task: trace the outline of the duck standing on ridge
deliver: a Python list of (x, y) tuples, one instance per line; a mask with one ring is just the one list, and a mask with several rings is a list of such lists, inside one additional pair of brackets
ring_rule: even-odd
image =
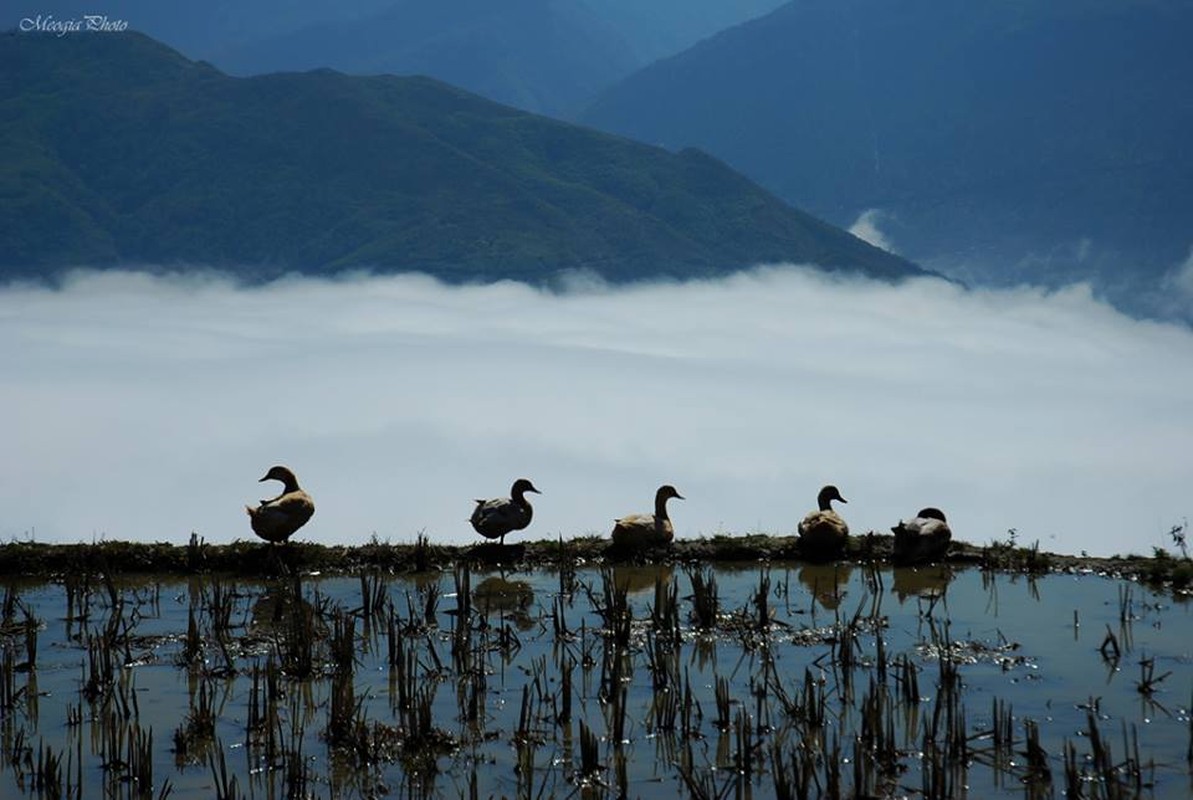
[(844, 520), (831, 508), (831, 502), (835, 500), (843, 503), (847, 503), (834, 485), (827, 485), (818, 492), (818, 510), (808, 513), (798, 525), (800, 553), (809, 560), (824, 561), (840, 558), (844, 553), (848, 538), (848, 527)]
[(951, 530), (942, 511), (934, 506), (919, 510), (914, 519), (901, 521), (891, 529), (894, 534), (894, 541), (892, 559), (895, 563), (905, 564), (918, 563), (942, 559), (946, 554), (952, 538)]
[(655, 500), (655, 509), (653, 514), (636, 514), (616, 519), (612, 534), (613, 546), (628, 548), (642, 548), (668, 544), (674, 539), (674, 530), (666, 508), (667, 501), (672, 498), (683, 500), (683, 496), (671, 485), (663, 485), (657, 490)]
[(498, 539), (503, 546), (506, 533), (526, 528), (531, 522), (533, 515), (533, 508), (525, 497), (525, 493), (530, 492), (541, 494), (528, 479), (520, 478), (512, 485), (510, 498), (480, 499), (474, 500), (477, 504), (469, 520), (477, 533), (489, 539)]
[(310, 496), (300, 488), (294, 473), (287, 466), (275, 465), (258, 481), (277, 480), (283, 483), (282, 493), (271, 500), (262, 500), (257, 508), (245, 505), (246, 511), (250, 518), (253, 531), (261, 538), (272, 543), (283, 543), (309, 520), (314, 512), (314, 504)]

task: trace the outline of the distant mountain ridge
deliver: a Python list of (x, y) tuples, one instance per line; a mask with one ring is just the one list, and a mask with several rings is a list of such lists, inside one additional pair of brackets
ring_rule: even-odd
[[(582, 109), (602, 90), (657, 58), (675, 53), (720, 30), (774, 9), (782, 0), (592, 0), (256, 0), (211, 0), (202, 4), (164, 3), (159, 0), (106, 0), (100, 8), (91, 0), (38, 0), (36, 14), (66, 21), (101, 12), (197, 60), (205, 60), (227, 73), (241, 76), (327, 67), (351, 74), (426, 75), (508, 105), (565, 119)], [(17, 25), (27, 10), (0, 17), (0, 30)]]
[(215, 52), (213, 61), (231, 73), (245, 75), (329, 67), (351, 74), (426, 75), (497, 101), (526, 110), (560, 116), (575, 111), (604, 88), (641, 66), (626, 41), (598, 15), (576, 0), (438, 0), (394, 0), (386, 9), (360, 17), (320, 22), (289, 33), (258, 39)]
[(630, 76), (578, 117), (589, 125), (674, 149), (695, 146), (712, 153), (793, 204), (844, 227), (868, 209), (880, 209), (883, 229), (898, 251), (928, 266), (961, 265), (987, 281), (1049, 283), (1096, 276), (1101, 287), (1111, 294), (1154, 283), (1165, 270), (1185, 260), (1193, 243), (1193, 92), (1188, 89), (1193, 70), (1193, 4), (1186, 0), (995, 0), (947, 4), (934, 0), (794, 0), (769, 15), (744, 24)]
[(383, 10), (315, 22), (295, 30), (257, 37), (212, 50), (209, 61), (238, 76), (327, 66), (350, 74), (424, 74), (515, 107), (566, 119), (579, 112), (603, 90), (661, 56), (671, 55), (722, 29), (773, 10), (782, 0), (649, 0), (503, 0), (391, 0)]
[(560, 269), (590, 268), (611, 279), (719, 274), (761, 262), (810, 263), (885, 277), (919, 274), (919, 268), (788, 206), (713, 158), (694, 150), (677, 154), (505, 107), (426, 78), (350, 77), (329, 70), (234, 79), (139, 34), (35, 35), (10, 32), (0, 39), (0, 276), (37, 275), (73, 265), (209, 265), (257, 279), (292, 271), (325, 274), (351, 268), (425, 271), (451, 281), (511, 278), (539, 281)]

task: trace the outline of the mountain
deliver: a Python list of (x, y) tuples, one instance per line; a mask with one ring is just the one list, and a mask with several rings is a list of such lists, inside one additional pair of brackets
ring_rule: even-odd
[(673, 54), (718, 31), (774, 9), (782, 0), (651, 0), (504, 0), (390, 0), (386, 8), (314, 21), (295, 29), (250, 37), (230, 37), (227, 46), (214, 48), (203, 56), (231, 74), (245, 75), (326, 67), (353, 74), (424, 74), (515, 107), (563, 118), (576, 114), (606, 88), (656, 59)]
[(770, 12), (783, 4), (785, 0), (652, 0), (589, 0), (588, 4), (627, 42), (639, 60), (639, 68), (659, 59), (672, 56), (719, 32)]
[(615, 281), (663, 275), (713, 275), (761, 262), (794, 261), (891, 277), (920, 273), (920, 269), (789, 206), (721, 163), (694, 149), (678, 154), (502, 106), (428, 78), (348, 77), (329, 70), (234, 79), (139, 34), (40, 35), (9, 32), (0, 40), (0, 276), (41, 275), (72, 265), (212, 265), (258, 280), (288, 271), (325, 274), (349, 268), (425, 271), (449, 280), (512, 278), (541, 281), (560, 269), (588, 267)]
[[(171, 46), (191, 58), (206, 60), (227, 73), (241, 76), (327, 67), (352, 74), (426, 75), (519, 108), (565, 118), (577, 112), (609, 86), (657, 58), (673, 54), (718, 31), (774, 9), (783, 0), (650, 0), (502, 0), (255, 0), (251, 3), (216, 0), (202, 4), (164, 3), (159, 0), (109, 0), (98, 9), (92, 0), (41, 0), (34, 15), (72, 21), (99, 12)], [(18, 26), (30, 9), (23, 9), (16, 17), (0, 15), (0, 29)]]
[(167, 3), (160, 0), (108, 0), (98, 5), (92, 0), (40, 0), (34, 4), (15, 4), (0, 15), (0, 30), (19, 28), (22, 20), (51, 19), (62, 21), (81, 20), (88, 15), (102, 15), (111, 22), (123, 20), (133, 30), (146, 34), (169, 45), (190, 57), (212, 61), (213, 54), (227, 48), (297, 30), (320, 22), (365, 16), (384, 10), (393, 0), (218, 0), (199, 3)]
[(770, 14), (708, 39), (680, 55), (649, 66), (612, 88), (578, 118), (589, 125), (674, 149), (693, 146), (706, 150), (793, 204), (845, 227), (870, 210), (897, 251), (931, 267), (994, 282), (1055, 282), (1092, 277), (1108, 295), (1136, 293), (1186, 258), (1193, 240), (1193, 92), (1188, 91), (1193, 69), (1193, 4), (1186, 0), (993, 0), (959, 3), (922, 0), (794, 0)]
[(423, 74), (522, 109), (559, 116), (576, 111), (602, 90), (641, 65), (620, 35), (598, 15), (576, 0), (444, 0), (400, 0), (379, 11), (366, 15), (322, 21), (288, 33), (257, 39), (215, 51), (212, 61), (233, 74), (243, 75), (327, 67), (354, 74)]

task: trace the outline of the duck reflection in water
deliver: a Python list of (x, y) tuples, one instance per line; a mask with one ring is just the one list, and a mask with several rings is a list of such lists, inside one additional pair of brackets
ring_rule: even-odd
[(614, 586), (630, 595), (653, 591), (657, 581), (661, 581), (668, 585), (672, 579), (674, 566), (664, 564), (654, 565), (646, 565), (616, 565), (612, 567), (612, 576)]
[(844, 588), (848, 583), (853, 569), (851, 565), (842, 563), (830, 564), (811, 564), (803, 566), (796, 577), (810, 592), (816, 603), (828, 610), (836, 610), (846, 594)]
[(495, 575), (484, 579), (472, 589), (472, 600), (476, 608), (484, 615), (499, 614), (504, 619), (510, 620), (521, 630), (528, 630), (534, 623), (527, 611), (534, 602), (535, 593), (528, 582), (508, 579)]
[(942, 597), (945, 593), (952, 576), (952, 571), (947, 565), (937, 564), (918, 567), (905, 566), (892, 568), (892, 590), (901, 605), (910, 597), (914, 598), (935, 599)]
[(326, 639), (330, 634), (330, 630), (322, 616), (316, 612), (314, 605), (304, 598), (301, 581), (296, 578), (288, 581), (277, 581), (266, 585), (262, 594), (252, 605), (246, 637), (251, 641), (257, 637), (273, 642), (278, 636), (299, 636), (312, 642)]

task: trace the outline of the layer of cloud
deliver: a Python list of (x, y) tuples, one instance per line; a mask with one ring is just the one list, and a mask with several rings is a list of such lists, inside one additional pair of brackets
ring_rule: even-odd
[(887, 214), (880, 209), (869, 209), (862, 212), (855, 221), (848, 229), (849, 233), (876, 247), (892, 253), (896, 252), (887, 236), (880, 230), (879, 226)]
[(1163, 282), (1166, 300), (1170, 307), (1178, 313), (1188, 316), (1193, 314), (1193, 248), (1191, 248), (1188, 256), (1185, 261), (1167, 274)]
[(475, 538), (466, 522), (473, 498), (505, 494), (515, 477), (529, 476), (541, 490), (531, 537), (606, 533), (614, 516), (649, 509), (656, 486), (673, 482), (688, 499), (672, 505), (679, 535), (792, 531), (823, 483), (836, 483), (850, 503), (842, 509), (855, 532), (882, 530), (926, 504), (945, 508), (960, 538), (985, 544), (1011, 529), (1053, 551), (1148, 552), (1193, 510), (1192, 333), (1186, 328), (1132, 320), (1093, 300), (1087, 290), (973, 292), (933, 279), (894, 286), (776, 266), (713, 281), (610, 288), (582, 279), (558, 294), (511, 283), (450, 288), (420, 276), (285, 281), (250, 289), (219, 278), (165, 278), (125, 273), (78, 273), (59, 290), (13, 287), (0, 291), (0, 418), (5, 446), (0, 464), (0, 537), (58, 541), (122, 538), (184, 542), (193, 530), (215, 543), (250, 536), (242, 505), (273, 494), (277, 486), (255, 482), (274, 463), (290, 464), (316, 499), (318, 512), (299, 537), (326, 542), (410, 541), (423, 530), (435, 541), (467, 542)]

